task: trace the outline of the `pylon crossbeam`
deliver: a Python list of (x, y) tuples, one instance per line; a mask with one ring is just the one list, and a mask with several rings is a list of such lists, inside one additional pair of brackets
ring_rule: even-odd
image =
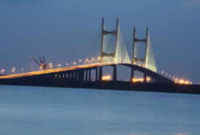
[(135, 58), (135, 62), (140, 62), (138, 61), (142, 62), (145, 62), (145, 59), (143, 58), (139, 58), (135, 57), (134, 60)]
[(107, 31), (103, 30), (102, 33), (104, 35), (110, 34), (115, 35), (117, 34), (117, 31)]
[(108, 56), (113, 57), (115, 56), (115, 53), (107, 53), (103, 52), (102, 55), (105, 56), (110, 57)]
[(147, 39), (146, 38), (144, 39), (135, 38), (134, 41), (137, 42), (147, 42)]

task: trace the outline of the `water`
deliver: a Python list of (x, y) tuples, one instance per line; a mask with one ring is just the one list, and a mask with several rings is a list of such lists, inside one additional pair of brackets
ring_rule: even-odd
[(0, 86), (0, 135), (198, 135), (200, 132), (200, 107), (199, 103), (200, 97), (199, 95), (174, 94), (158, 93), (133, 92), (117, 91), (105, 91), (95, 90), (62, 88), (32, 87), (10, 86)]

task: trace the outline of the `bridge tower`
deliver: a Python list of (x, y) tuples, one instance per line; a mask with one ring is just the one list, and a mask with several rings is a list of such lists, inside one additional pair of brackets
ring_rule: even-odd
[[(148, 62), (148, 58), (149, 54), (148, 55), (150, 47), (148, 42), (149, 40), (149, 30), (147, 27), (146, 30), (145, 38), (139, 39), (141, 38), (137, 38), (136, 33), (136, 29), (134, 26), (133, 31), (133, 38), (132, 53), (132, 58), (131, 63), (133, 64), (142, 63), (143, 68), (144, 67), (147, 67)], [(145, 52), (144, 57), (145, 58), (138, 58), (136, 55), (137, 51), (136, 53), (136, 47), (137, 43), (138, 43), (141, 42), (145, 43), (145, 49), (144, 54)]]
[[(105, 30), (104, 23), (104, 18), (102, 18), (101, 27), (101, 53), (100, 51), (101, 62), (102, 64), (104, 62), (104, 58), (107, 57), (109, 57), (113, 59), (114, 60), (115, 60), (117, 49), (117, 45), (119, 41), (119, 31), (120, 33), (119, 28), (119, 18), (116, 19), (116, 28), (114, 30), (108, 31), (110, 30)], [(104, 47), (105, 45), (104, 43), (105, 39), (104, 41), (106, 35), (111, 35), (115, 37), (114, 49), (113, 52), (106, 52), (104, 48), (106, 47)]]

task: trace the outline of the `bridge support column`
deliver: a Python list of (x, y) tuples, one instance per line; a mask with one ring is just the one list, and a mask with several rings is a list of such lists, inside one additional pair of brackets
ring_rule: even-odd
[(74, 72), (70, 71), (70, 80), (73, 80), (73, 73)]
[(73, 70), (72, 73), (72, 80), (75, 80), (75, 75)]
[(70, 81), (73, 80), (73, 73), (74, 72), (70, 71)]
[(77, 81), (78, 79), (78, 74), (76, 69), (74, 72), (74, 80)]
[(84, 75), (85, 81), (88, 81), (88, 70), (86, 70), (88, 69), (84, 70)]
[(133, 67), (131, 67), (131, 71), (130, 82), (132, 82), (132, 80), (134, 77), (134, 71)]
[(147, 83), (147, 74), (148, 73), (144, 72), (144, 82)]
[(76, 81), (80, 80), (79, 79), (79, 71), (77, 70), (75, 71), (76, 75)]
[(75, 73), (76, 72), (72, 71), (72, 80), (75, 80)]
[(113, 81), (117, 81), (117, 66), (115, 64), (113, 67)]
[(88, 74), (89, 78), (88, 78), (90, 82), (91, 80), (91, 70), (93, 69), (88, 69)]
[(99, 67), (99, 81), (103, 80), (102, 79), (103, 71), (103, 67)]
[(96, 74), (95, 75), (95, 80), (98, 81), (98, 68), (96, 66), (95, 71)]
[(90, 81), (90, 69), (86, 69), (85, 72), (85, 79), (86, 81)]
[(73, 80), (76, 80), (76, 71), (73, 71)]
[(101, 81), (102, 80), (103, 68), (104, 67), (96, 67), (95, 69), (96, 73), (95, 78), (96, 81)]
[(78, 81), (78, 71), (75, 71), (75, 80)]
[(69, 71), (68, 75), (69, 73), (69, 80), (71, 80), (72, 76), (71, 71)]
[(78, 70), (78, 81), (81, 81), (81, 70)]
[(84, 71), (82, 70), (80, 70), (79, 75), (79, 81), (83, 81), (84, 79)]
[(69, 80), (69, 72), (68, 71), (66, 72), (67, 80)]

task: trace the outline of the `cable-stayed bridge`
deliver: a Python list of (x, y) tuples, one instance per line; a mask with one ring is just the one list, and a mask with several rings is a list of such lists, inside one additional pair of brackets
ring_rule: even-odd
[[(127, 49), (127, 45), (122, 42), (121, 38), (120, 27), (120, 22), (118, 17), (117, 19), (115, 28), (112, 30), (106, 30), (104, 22), (104, 18), (102, 18), (101, 25), (101, 46), (100, 55), (96, 61), (94, 59), (93, 63), (88, 64), (84, 64), (80, 66), (75, 65), (70, 67), (56, 68), (48, 68), (51, 67), (47, 65), (43, 59), (45, 58), (43, 58), (39, 60), (34, 59), (39, 66), (41, 70), (25, 73), (4, 75), (0, 76), (0, 79), (7, 78), (11, 78), (27, 76), (31, 76), (41, 74), (55, 73), (65, 71), (82, 67), (89, 68), (91, 65), (91, 69), (94, 65), (100, 67), (100, 77), (95, 77), (99, 79), (97, 80), (102, 80), (103, 78), (102, 70), (103, 66), (112, 66), (116, 67), (118, 65), (131, 65), (128, 67), (138, 67), (143, 68), (150, 71), (155, 73), (156, 74), (157, 69), (155, 63), (151, 46), (150, 38), (150, 34), (148, 28), (146, 29), (145, 38), (141, 39), (138, 38), (136, 34), (136, 29), (134, 26), (133, 33), (133, 37), (131, 54), (130, 55)], [(138, 53), (137, 48), (139, 42), (143, 42), (145, 44), (143, 44), (145, 48), (143, 57), (139, 57)], [(131, 71), (130, 82), (134, 77), (134, 68), (132, 68)], [(147, 76), (144, 72), (144, 75), (143, 80), (148, 77)], [(116, 76), (115, 74), (112, 78), (112, 79), (117, 80)], [(166, 78), (165, 81), (169, 82), (171, 80)], [(92, 71), (88, 70), (85, 72), (90, 72)], [(117, 71), (112, 71), (116, 73), (117, 75)], [(163, 81), (162, 79), (160, 80), (156, 80), (159, 81)], [(148, 78), (153, 78), (149, 76)], [(161, 77), (159, 78), (163, 78), (165, 77)], [(109, 41), (112, 40), (111, 42)], [(40, 64), (41, 61), (41, 66)]]
[[(100, 56), (91, 60), (87, 59), (81, 64), (74, 63), (74, 64), (70, 66), (60, 67), (54, 68), (53, 66), (49, 66), (48, 63), (45, 63), (44, 58), (39, 61), (35, 60), (39, 66), (40, 70), (23, 73), (19, 73), (5, 74), (0, 75), (0, 84), (30, 85), (51, 86), (78, 87), (107, 88), (130, 89), (140, 88), (155, 89), (166, 89), (169, 93), (169, 88), (175, 88), (175, 83), (178, 83), (182, 85), (190, 85), (192, 82), (185, 80), (181, 80), (175, 81), (158, 73), (155, 60), (152, 49), (149, 29), (147, 27), (143, 38), (138, 38), (136, 29), (134, 26), (132, 33), (132, 39), (131, 50), (127, 50), (127, 45), (122, 42), (120, 32), (120, 22), (118, 17), (117, 19), (115, 28), (111, 30), (107, 30), (105, 26), (104, 18), (102, 18), (101, 25), (101, 41)], [(119, 71), (120, 66), (126, 67), (129, 72), (125, 75), (125, 74), (124, 71)], [(119, 74), (124, 75), (124, 77), (129, 78), (125, 81), (121, 81), (119, 78)], [(110, 66), (111, 70), (109, 74), (105, 74), (105, 68)], [(143, 51), (138, 51), (140, 46), (143, 46)], [(79, 60), (80, 63), (83, 60)]]
[[(137, 38), (136, 33), (136, 29), (134, 26), (133, 33), (132, 53), (130, 56), (127, 49), (127, 45), (122, 42), (120, 34), (121, 34), (120, 31), (119, 18), (117, 18), (116, 23), (116, 29), (110, 31), (106, 30), (105, 29), (104, 22), (104, 18), (102, 18), (101, 33), (102, 33), (101, 40), (101, 62), (104, 63), (104, 62), (117, 63), (134, 64), (151, 70), (155, 72), (157, 72), (157, 69), (152, 49), (151, 44), (150, 34), (148, 28), (146, 28), (146, 37), (142, 39)], [(137, 49), (137, 43), (139, 42), (143, 42), (145, 47), (144, 53), (144, 57), (143, 58), (139, 58), (139, 52)], [(114, 40), (114, 44), (109, 44), (108, 39), (109, 41), (109, 39), (105, 37), (109, 35), (111, 35), (115, 38)], [(114, 47), (113, 52), (108, 52), (112, 49), (110, 49), (113, 45)]]

